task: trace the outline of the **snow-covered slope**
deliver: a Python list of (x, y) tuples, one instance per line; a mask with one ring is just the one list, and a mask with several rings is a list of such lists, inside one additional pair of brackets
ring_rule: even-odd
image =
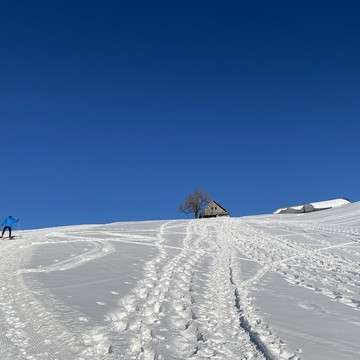
[(1, 240), (0, 263), (0, 359), (65, 359), (351, 359), (358, 359), (360, 351), (360, 202), (316, 213), (294, 215), (265, 215), (256, 217), (117, 223), (106, 225), (88, 225), (25, 231), (15, 240)]

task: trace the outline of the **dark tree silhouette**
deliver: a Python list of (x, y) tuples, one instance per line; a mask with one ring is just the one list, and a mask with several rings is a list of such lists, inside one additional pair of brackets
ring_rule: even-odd
[(199, 189), (187, 196), (186, 200), (185, 198), (185, 203), (179, 206), (179, 212), (187, 214), (192, 213), (194, 213), (194, 216), (196, 219), (200, 217), (199, 216), (200, 211), (204, 209), (211, 201), (212, 200), (210, 196), (201, 190)]

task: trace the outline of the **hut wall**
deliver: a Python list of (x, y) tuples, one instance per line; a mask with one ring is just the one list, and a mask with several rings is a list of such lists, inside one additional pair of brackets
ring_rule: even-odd
[(212, 217), (223, 216), (227, 216), (230, 214), (215, 202), (213, 201), (208, 204), (208, 205), (204, 210), (201, 215), (201, 217)]
[(309, 212), (313, 212), (314, 210), (314, 206), (311, 204), (305, 204), (302, 208), (302, 212), (306, 213)]

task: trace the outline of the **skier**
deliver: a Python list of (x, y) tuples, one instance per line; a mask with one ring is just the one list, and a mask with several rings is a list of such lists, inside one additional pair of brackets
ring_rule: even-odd
[(9, 236), (10, 240), (12, 238), (11, 234), (12, 230), (12, 226), (14, 223), (19, 221), (19, 219), (15, 219), (11, 216), (10, 216), (4, 220), (1, 225), (1, 226), (5, 225), (3, 229), (2, 234), (0, 237), (1, 238), (2, 238), (6, 230), (10, 231), (9, 232)]

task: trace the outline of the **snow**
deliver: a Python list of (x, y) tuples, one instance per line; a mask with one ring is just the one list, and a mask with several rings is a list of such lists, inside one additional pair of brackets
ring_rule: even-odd
[[(350, 201), (342, 198), (338, 199), (335, 199), (318, 202), (314, 202), (309, 204), (313, 206), (315, 210), (322, 210), (336, 207), (338, 206), (347, 205), (351, 203)], [(292, 206), (285, 208), (280, 208), (275, 211), (274, 210), (274, 214), (279, 214), (288, 209), (299, 210), (301, 210), (304, 206), (308, 204), (301, 204), (303, 205)]]
[(0, 265), (0, 358), (32, 360), (51, 359), (283, 359), (358, 359), (360, 351), (360, 202), (308, 214), (290, 214), (192, 220), (155, 221), (73, 226), (23, 231), (16, 240), (1, 240)]
[(338, 206), (350, 204), (350, 201), (349, 201), (345, 199), (335, 199), (331, 200), (318, 202), (314, 202), (310, 204), (313, 205), (315, 209), (321, 209), (337, 207)]

